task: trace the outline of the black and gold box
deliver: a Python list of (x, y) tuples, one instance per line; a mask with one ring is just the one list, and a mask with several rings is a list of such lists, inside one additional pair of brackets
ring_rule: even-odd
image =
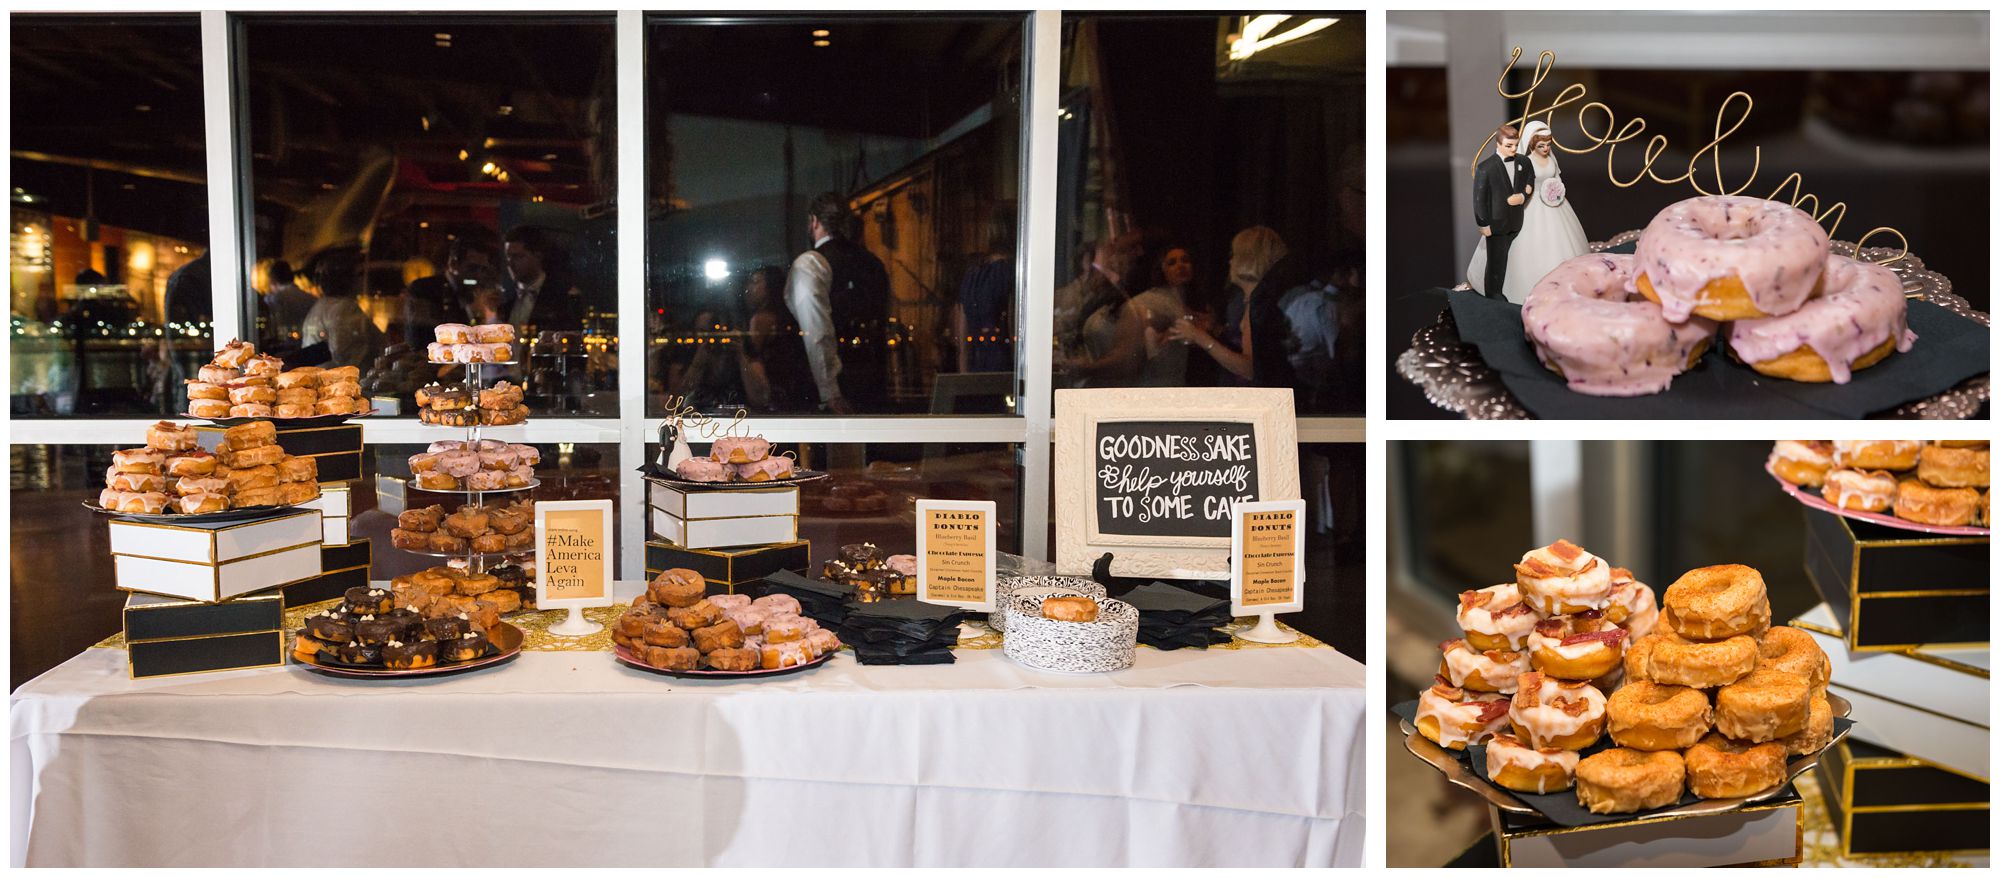
[(781, 570), (803, 574), (811, 563), (810, 542), (805, 540), (735, 549), (688, 549), (658, 539), (647, 541), (645, 563), (648, 580), (667, 569), (682, 568), (697, 571), (709, 582), (711, 593), (741, 593), (762, 595), (762, 579)]
[(1789, 786), (1770, 799), (1720, 814), (1644, 820), (1626, 820), (1581, 827), (1565, 827), (1548, 822), (1545, 817), (1513, 815), (1489, 806), (1489, 817), (1500, 866), (1511, 868), (1594, 868), (1762, 866), (1797, 865), (1803, 850), (1803, 800), (1794, 787)]
[(360, 539), (341, 546), (326, 545), (321, 547), (322, 575), (281, 588), (286, 607), (295, 607), (343, 597), (348, 588), (369, 585), (372, 560), (372, 540)]
[[(274, 421), (277, 432), (277, 443), (287, 454), (315, 458), (320, 483), (330, 483), (351, 481), (362, 477), (363, 430), (361, 425), (353, 423), (311, 427), (288, 427)], [(212, 452), (218, 447), (225, 427), (210, 425), (195, 426), (202, 447)]]
[(275, 666), (284, 664), (283, 596), (275, 592), (240, 597), (220, 604), (135, 593), (129, 595), (123, 612), (129, 677), (141, 678)]
[(1826, 750), (1815, 770), (1833, 827), (1839, 836), (1842, 857), (1868, 857), (1923, 852), (1985, 852), (1989, 846), (1990, 785), (1987, 781), (1927, 761), (1849, 738)]
[(1805, 566), (1809, 579), (1843, 625), (1846, 642), (1855, 651), (1900, 650), (1915, 646), (1983, 645), (1990, 640), (1990, 540), (1986, 537), (1938, 536), (1894, 528), (1807, 508)]

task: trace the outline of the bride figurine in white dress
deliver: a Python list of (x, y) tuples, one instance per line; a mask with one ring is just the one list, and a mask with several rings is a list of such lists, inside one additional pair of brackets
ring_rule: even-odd
[[(1563, 261), (1588, 252), (1588, 239), (1566, 196), (1548, 125), (1537, 119), (1526, 124), (1521, 141), (1526, 146), (1523, 151), (1534, 170), (1535, 190), (1525, 209), (1520, 230), (1509, 251), (1503, 294), (1508, 301), (1521, 305), (1539, 280)], [(1485, 276), (1486, 242), (1483, 237), (1476, 247), (1466, 275), (1476, 290)]]

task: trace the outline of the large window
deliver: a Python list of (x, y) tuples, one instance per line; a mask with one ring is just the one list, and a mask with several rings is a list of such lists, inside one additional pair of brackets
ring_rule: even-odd
[(350, 16), (247, 16), (242, 19), (239, 50), (247, 85), (248, 145), (255, 260), (247, 270), (258, 339), (293, 362), (360, 366), (368, 395), (408, 403), (415, 388), (456, 374), (426, 362), (425, 349), (439, 323), (512, 323), (520, 331), (526, 356), (510, 377), (528, 390), (528, 406), (539, 415), (616, 415), (615, 124), (612, 16), (580, 17)]
[(647, 24), (647, 263), (648, 408), (658, 414), (673, 396), (704, 410), (747, 409), (757, 413), (988, 414), (1012, 412), (1014, 401), (1023, 30), (1021, 16), (930, 16), (895, 19), (828, 17), (732, 21), (656, 19)]
[(1054, 310), (1055, 381), (1058, 387), (1157, 386), (1290, 386), (1301, 414), (1357, 414), (1362, 410), (1363, 72), (1364, 27), (1359, 14), (1326, 13), (1311, 15), (1064, 15)]
[(182, 410), (181, 381), (207, 360), (213, 336), (207, 259), (208, 236), (201, 40), (196, 15), (100, 16), (12, 16), (11, 25), (10, 411), (15, 418), (167, 415)]

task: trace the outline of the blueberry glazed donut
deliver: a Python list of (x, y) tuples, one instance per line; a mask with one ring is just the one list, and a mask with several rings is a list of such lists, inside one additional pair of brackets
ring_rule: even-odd
[(1887, 267), (1829, 254), (1823, 276), (1823, 290), (1790, 314), (1754, 319), (1739, 319), (1728, 326), (1727, 343), (1732, 354), (1760, 374), (1801, 382), (1846, 384), (1853, 372), (1874, 365), (1895, 352), (1907, 352), (1916, 338), (1906, 324), (1907, 301), (1898, 278)]
[(1793, 313), (1820, 289), (1831, 242), (1810, 214), (1782, 202), (1744, 196), (1701, 196), (1680, 201), (1659, 212), (1643, 231), (1635, 250), (1637, 292), (1660, 304), (1666, 320), (1677, 323), (1688, 320), (1691, 315), (1717, 321), (1745, 320)]
[(1459, 626), (1465, 633), (1465, 641), (1475, 649), (1518, 650), (1525, 646), (1540, 617), (1525, 601), (1516, 583), (1503, 583), (1481, 589), (1464, 591), (1460, 595), (1456, 619)]
[(1481, 692), (1493, 692), (1510, 694), (1516, 691), (1517, 679), (1532, 669), (1528, 652), (1508, 650), (1474, 650), (1464, 639), (1454, 639), (1441, 644), (1443, 652), (1439, 674), (1456, 686)]
[(1544, 794), (1571, 789), (1579, 756), (1575, 751), (1557, 748), (1533, 748), (1511, 734), (1495, 734), (1487, 744), (1485, 752), (1487, 775), (1495, 784), (1514, 791)]
[(1670, 323), (1661, 306), (1632, 292), (1633, 257), (1614, 254), (1589, 254), (1564, 261), (1534, 286), (1521, 310), (1524, 329), (1543, 365), (1564, 377), (1571, 391), (1598, 396), (1638, 396), (1666, 391), (1675, 376), (1693, 367), (1713, 339), (1717, 324), (1699, 316)]
[(1538, 611), (1546, 615), (1564, 615), (1602, 608), (1609, 600), (1611, 589), (1609, 565), (1587, 551), (1562, 538), (1555, 543), (1526, 553), (1515, 567), (1517, 581), (1525, 600)]
[(1414, 724), (1423, 736), (1447, 749), (1462, 750), (1470, 745), (1480, 743), (1508, 726), (1509, 699), (1501, 695), (1473, 692), (1453, 685), (1441, 675), (1432, 686), (1420, 695)]
[(1534, 747), (1581, 750), (1596, 742), (1603, 733), (1607, 698), (1589, 682), (1560, 680), (1531, 671), (1519, 678), (1509, 712), (1509, 718), (1515, 734)]

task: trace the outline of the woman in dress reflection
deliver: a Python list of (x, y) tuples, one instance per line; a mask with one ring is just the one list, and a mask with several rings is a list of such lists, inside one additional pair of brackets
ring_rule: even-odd
[(1226, 386), (1249, 386), (1254, 378), (1253, 339), (1249, 310), (1250, 297), (1270, 270), (1290, 252), (1277, 232), (1267, 227), (1256, 226), (1242, 230), (1232, 240), (1228, 282), (1239, 293), (1229, 298), (1219, 331), (1212, 334), (1189, 315), (1184, 315), (1167, 330), (1167, 339), (1191, 344), (1209, 354), (1224, 371), (1219, 383)]
[(329, 367), (358, 366), (370, 361), (379, 347), (374, 325), (357, 301), (363, 282), (363, 258), (359, 248), (348, 246), (323, 250), (308, 263), (308, 272), (322, 295), (307, 314), (301, 326), (301, 346), (325, 345), (328, 359), (322, 364)]
[(1144, 359), (1138, 383), (1142, 386), (1184, 386), (1187, 379), (1187, 346), (1168, 337), (1175, 323), (1188, 314), (1188, 293), (1195, 275), (1195, 265), (1189, 250), (1184, 246), (1175, 243), (1160, 252), (1152, 267), (1152, 287), (1132, 299), (1143, 328)]
[(784, 303), (782, 293), (786, 278), (785, 268), (765, 265), (750, 274), (744, 288), (744, 303), (748, 316), (742, 344), (735, 345), (745, 394), (753, 408), (768, 412), (809, 412), (817, 402), (816, 389), (809, 367), (800, 326)]

